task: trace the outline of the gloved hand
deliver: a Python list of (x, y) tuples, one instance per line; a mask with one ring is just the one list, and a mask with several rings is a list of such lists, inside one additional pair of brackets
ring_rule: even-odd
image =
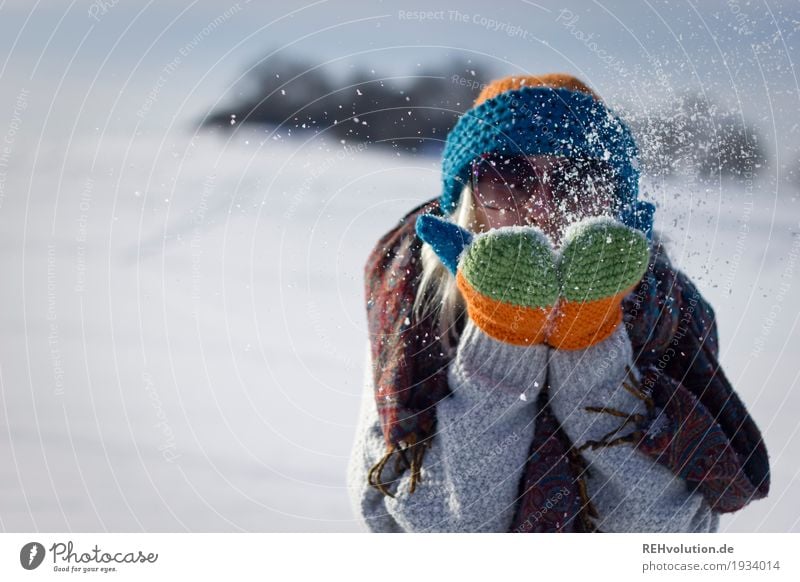
[(589, 217), (567, 227), (559, 253), (554, 251), (547, 236), (539, 228), (516, 226), (499, 228), (475, 235), (457, 225), (432, 215), (422, 215), (417, 219), (416, 230), (419, 237), (430, 245), (449, 270), (456, 275), (457, 283), (467, 304), (468, 313), (478, 327), (494, 338), (517, 345), (545, 343), (557, 349), (570, 350), (582, 349), (600, 342), (611, 334), (622, 319), (622, 299), (639, 283), (647, 268), (651, 251), (645, 234), (609, 217)]
[(558, 300), (559, 288), (555, 257), (548, 237), (538, 227), (503, 227), (475, 235), (453, 223), (431, 215), (421, 215), (416, 221), (416, 231), (419, 237), (430, 245), (448, 269), (456, 276), (457, 284), (466, 302), (468, 314), (476, 326), (495, 339), (512, 344), (525, 346), (544, 342), (552, 309)]
[(590, 217), (570, 225), (566, 231), (558, 259), (558, 270), (561, 283), (561, 296), (545, 341), (554, 348), (569, 350), (582, 349), (600, 342), (610, 335), (623, 319), (622, 300), (640, 281), (647, 269), (650, 256), (649, 245), (645, 234), (609, 217)]

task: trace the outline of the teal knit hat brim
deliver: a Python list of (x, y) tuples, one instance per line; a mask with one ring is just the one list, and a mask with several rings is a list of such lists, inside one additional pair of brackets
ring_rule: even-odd
[(564, 88), (530, 86), (504, 92), (465, 112), (448, 135), (443, 155), (443, 191), (440, 198), (440, 206), (447, 213), (452, 213), (457, 206), (462, 189), (469, 180), (472, 160), (485, 154), (530, 155), (547, 155), (599, 159), (608, 162), (617, 174), (618, 186), (615, 191), (619, 220), (625, 224), (642, 231), (651, 239), (654, 206), (649, 202), (638, 200), (638, 150), (630, 130), (620, 118), (589, 94)]

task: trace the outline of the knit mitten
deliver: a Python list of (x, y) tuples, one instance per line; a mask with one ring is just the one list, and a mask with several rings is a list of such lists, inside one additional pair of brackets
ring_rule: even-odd
[(430, 245), (445, 265), (456, 277), (457, 284), (467, 305), (468, 314), (475, 324), (488, 335), (502, 342), (523, 346), (543, 343), (551, 311), (558, 298), (559, 286), (554, 253), (548, 237), (539, 228), (514, 226), (499, 228), (475, 235), (457, 225), (431, 215), (422, 215), (417, 219), (416, 228), (418, 236)]
[(558, 269), (562, 284), (561, 297), (546, 338), (547, 343), (555, 348), (570, 350), (580, 349), (596, 344), (608, 337), (623, 319), (622, 300), (640, 281), (648, 266), (650, 251), (646, 236), (641, 232), (629, 227), (610, 217), (591, 217), (568, 226), (558, 261)]

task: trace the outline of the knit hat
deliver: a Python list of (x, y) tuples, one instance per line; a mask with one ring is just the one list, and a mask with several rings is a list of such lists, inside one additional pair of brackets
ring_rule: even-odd
[(617, 183), (615, 194), (617, 218), (624, 224), (642, 231), (651, 240), (654, 205), (638, 199), (638, 150), (630, 130), (620, 118), (605, 106), (600, 97), (577, 78), (562, 73), (538, 76), (512, 76), (494, 81), (484, 88), (471, 108), (463, 114), (448, 135), (443, 155), (443, 191), (439, 200), (441, 208), (449, 214), (456, 209), (462, 189), (469, 182), (471, 161), (485, 154), (546, 155), (598, 159), (607, 162), (615, 172)]

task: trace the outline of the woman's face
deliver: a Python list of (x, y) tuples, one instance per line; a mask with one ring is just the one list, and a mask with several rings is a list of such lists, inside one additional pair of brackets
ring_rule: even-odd
[(610, 213), (614, 199), (615, 178), (611, 167), (603, 161), (539, 155), (504, 158), (495, 155), (476, 160), (472, 169), (472, 191), (476, 222), (476, 230), (483, 231), (504, 226), (521, 225), (533, 225), (541, 228), (557, 246), (566, 226), (585, 217)]

